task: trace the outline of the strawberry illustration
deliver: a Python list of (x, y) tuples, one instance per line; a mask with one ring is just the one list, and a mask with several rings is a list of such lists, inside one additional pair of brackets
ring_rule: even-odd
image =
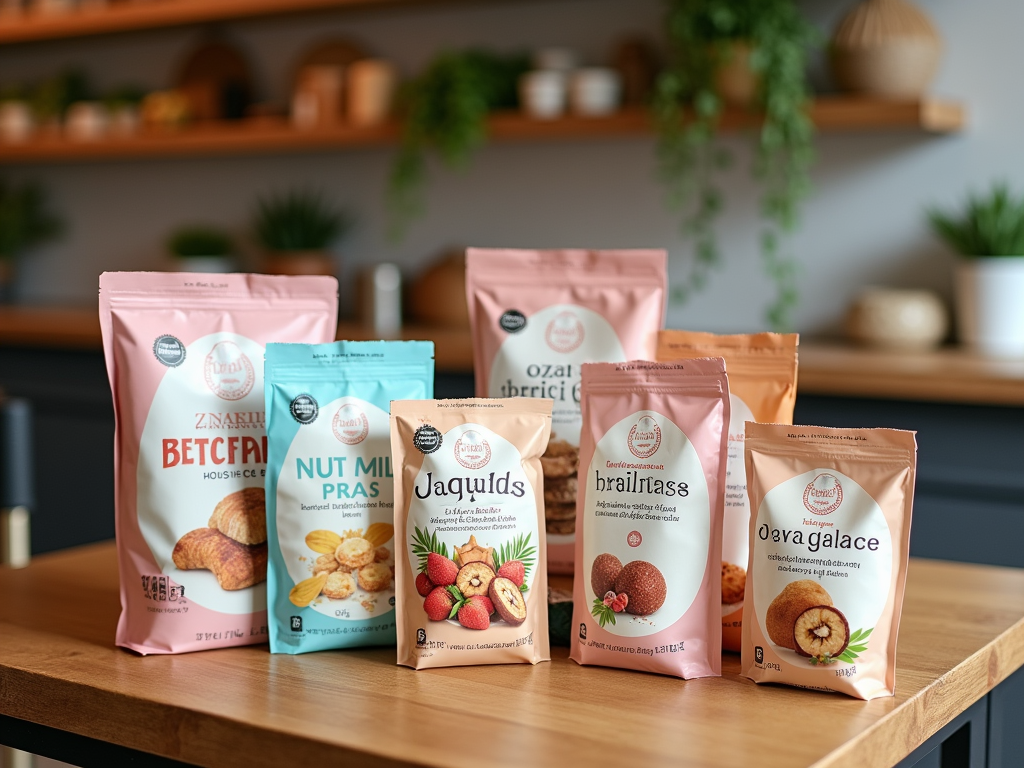
[(433, 552), (427, 554), (426, 565), (426, 574), (431, 583), (440, 586), (446, 586), (455, 584), (459, 569), (455, 562), (448, 558)]
[(470, 600), (483, 606), (489, 617), (495, 613), (495, 609), (493, 603), (489, 597), (484, 595), (475, 595), (470, 598)]
[(490, 624), (490, 619), (486, 609), (481, 602), (471, 599), (464, 604), (458, 611), (458, 619), (461, 625), (470, 629), (483, 630), (488, 628)]
[(522, 561), (518, 560), (509, 560), (500, 566), (497, 572), (497, 576), (509, 579), (518, 587), (522, 587), (525, 581), (525, 567)]
[(618, 594), (613, 600), (610, 606), (615, 613), (620, 613), (625, 609), (628, 604), (628, 595), (624, 592)]
[(420, 595), (424, 597), (428, 596), (435, 586), (430, 580), (428, 576), (424, 573), (420, 573), (416, 575), (415, 584), (417, 591)]
[(442, 621), (448, 618), (455, 603), (452, 595), (444, 587), (438, 586), (429, 593), (424, 602), (424, 608), (430, 620), (435, 621)]

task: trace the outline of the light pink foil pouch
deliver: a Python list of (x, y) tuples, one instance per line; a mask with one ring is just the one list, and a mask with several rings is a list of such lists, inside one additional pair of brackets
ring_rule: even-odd
[(554, 400), (551, 441), (542, 461), (545, 481), (545, 524), (548, 546), (548, 566), (551, 573), (572, 574), (573, 566), (580, 435), (580, 367), (582, 363), (653, 359), (657, 333), (663, 326), (667, 286), (667, 262), (664, 250), (555, 250), (471, 249), (467, 251), (467, 294), (473, 340), (476, 393), (478, 397), (542, 397)]
[(723, 358), (704, 358), (668, 363), (590, 364), (582, 367), (582, 417), (571, 658), (582, 664), (611, 666), (690, 678), (721, 675), (721, 573), (722, 527), (730, 410), (728, 382)]
[(337, 327), (337, 281), (330, 277), (284, 277), (240, 274), (220, 275), (181, 273), (104, 273), (100, 278), (100, 314), (105, 356), (115, 409), (115, 503), (122, 611), (116, 632), (116, 644), (143, 653), (175, 653), (268, 642), (265, 586), (267, 557), (264, 485), (266, 450), (263, 373), (265, 344), (270, 341), (316, 343), (334, 340)]

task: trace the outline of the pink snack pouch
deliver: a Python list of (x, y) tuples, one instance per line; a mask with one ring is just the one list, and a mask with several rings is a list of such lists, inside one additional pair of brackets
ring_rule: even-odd
[(580, 449), (581, 484), (578, 504), (571, 658), (579, 663), (625, 668), (689, 678), (721, 675), (721, 574), (722, 526), (730, 412), (729, 388), (723, 358), (706, 358), (668, 363), (589, 364), (582, 367), (582, 431)]
[(663, 326), (667, 281), (666, 253), (662, 250), (560, 250), (468, 249), (467, 254), (467, 292), (474, 351), (476, 394), (481, 397), (543, 397), (554, 399), (551, 442), (541, 459), (544, 471), (545, 526), (548, 544), (548, 565), (551, 573), (572, 574), (573, 566), (581, 420), (580, 407), (580, 367), (582, 363), (653, 359), (657, 331)]
[(116, 632), (116, 644), (143, 653), (175, 653), (268, 642), (266, 589), (267, 545), (264, 481), (267, 445), (264, 406), (264, 348), (268, 341), (315, 343), (333, 340), (337, 326), (337, 280), (329, 277), (284, 277), (240, 274), (220, 275), (180, 273), (103, 273), (100, 278), (100, 316), (106, 363), (115, 404), (115, 500), (122, 611)]

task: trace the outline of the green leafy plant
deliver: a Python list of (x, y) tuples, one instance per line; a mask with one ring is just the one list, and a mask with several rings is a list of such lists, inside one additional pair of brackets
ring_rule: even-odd
[(528, 588), (528, 580), (531, 570), (535, 563), (537, 548), (530, 545), (531, 533), (522, 533), (516, 539), (502, 544), (500, 548), (492, 553), (496, 573), (507, 561), (518, 560), (523, 563), (525, 575), (523, 585), (520, 586), (520, 590), (525, 592)]
[(818, 656), (811, 656), (807, 662), (813, 666), (827, 666), (838, 661), (853, 663), (861, 654), (867, 650), (867, 639), (872, 632), (873, 628), (865, 630), (859, 629), (851, 634), (847, 648), (840, 654), (834, 657), (828, 653)]
[(426, 181), (426, 157), (429, 150), (435, 150), (445, 164), (453, 168), (463, 167), (486, 138), (486, 116), (493, 110), (517, 106), (517, 80), (529, 67), (527, 57), (519, 55), (504, 56), (478, 50), (444, 52), (432, 61), (424, 73), (404, 86), (400, 99), (404, 118), (401, 144), (391, 172), (388, 191), (388, 203), (391, 219), (391, 233), (396, 239), (403, 236), (408, 224), (424, 210), (423, 188)]
[(89, 100), (91, 93), (86, 76), (79, 70), (69, 70), (61, 74), (43, 81), (34, 89), (31, 99), (33, 110), (37, 118), (43, 122), (62, 118), (65, 112), (70, 105), (78, 101)]
[(293, 190), (288, 192), (259, 199), (253, 227), (258, 239), (267, 250), (279, 252), (322, 250), (348, 232), (352, 225), (352, 220), (346, 212), (331, 205), (321, 193), (309, 190)]
[(167, 247), (173, 255), (181, 258), (200, 257), (210, 257), (229, 256), (233, 250), (230, 237), (219, 229), (203, 226), (195, 226), (180, 229), (171, 234), (168, 240)]
[(63, 224), (59, 218), (50, 211), (43, 187), (29, 182), (19, 186), (0, 180), (0, 259), (11, 259), (30, 248), (55, 238), (63, 231)]
[(713, 224), (722, 207), (722, 194), (714, 178), (732, 162), (731, 154), (714, 139), (725, 108), (715, 83), (717, 73), (745, 44), (750, 49), (750, 67), (759, 82), (752, 108), (761, 123), (755, 134), (754, 176), (763, 184), (761, 207), (765, 225), (760, 244), (766, 274), (774, 283), (776, 294), (766, 313), (769, 323), (778, 330), (787, 328), (797, 300), (795, 259), (783, 254), (779, 236), (793, 231), (798, 221), (799, 204), (810, 191), (809, 172), (813, 159), (813, 124), (808, 115), (809, 91), (806, 76), (807, 56), (820, 35), (800, 14), (793, 0), (669, 0), (666, 24), (672, 59), (657, 81), (655, 112), (659, 133), (658, 153), (661, 176), (668, 189), (670, 205), (683, 213), (683, 233), (694, 242), (694, 260), (687, 281), (675, 291), (675, 299), (684, 302), (703, 287), (721, 261)]
[(987, 257), (1024, 257), (1024, 196), (1016, 197), (1009, 189), (1006, 183), (996, 183), (987, 195), (970, 194), (961, 213), (951, 213), (932, 208), (928, 213), (929, 220), (934, 231), (951, 247), (961, 255), (968, 258)]
[(414, 526), (412, 549), (418, 560), (418, 570), (426, 573), (428, 554), (433, 553), (449, 558), (449, 552), (446, 544), (438, 539), (435, 533), (427, 527), (421, 530)]
[(616, 625), (615, 614), (611, 606), (605, 604), (601, 598), (596, 598), (593, 603), (591, 611), (593, 616), (598, 620), (600, 626), (604, 628), (607, 624)]

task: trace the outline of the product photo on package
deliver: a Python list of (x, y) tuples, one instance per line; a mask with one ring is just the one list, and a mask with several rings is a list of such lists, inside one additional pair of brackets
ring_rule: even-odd
[(265, 345), (271, 341), (321, 343), (333, 339), (337, 330), (337, 281), (331, 277), (287, 277), (243, 274), (141, 273), (103, 273), (100, 278), (100, 316), (106, 365), (114, 401), (115, 514), (122, 608), (115, 643), (143, 654), (183, 652), (268, 642), (266, 585), (268, 555), (264, 485), (267, 455), (263, 382)]
[(426, 341), (340, 341), (328, 344), (268, 344), (266, 355), (266, 400), (268, 452), (266, 487), (269, 554), (268, 597), (271, 652), (292, 654), (338, 648), (395, 644), (395, 584), (394, 489), (389, 412), (392, 399), (433, 397), (434, 344)]
[(721, 641), (720, 574), (722, 521), (730, 400), (724, 361), (720, 357), (668, 363), (634, 361), (618, 364), (584, 364), (582, 371), (581, 485), (579, 498), (570, 658), (581, 664), (618, 667), (688, 678), (721, 675)]
[(552, 400), (536, 398), (393, 401), (391, 413), (392, 446), (395, 472), (395, 533), (398, 663), (415, 669), (486, 664), (535, 663), (549, 660), (547, 567), (543, 523), (542, 473), (540, 459), (550, 435)]
[(745, 450), (751, 513), (750, 548), (741, 657), (741, 674), (759, 683), (778, 683), (842, 693), (865, 700), (894, 695), (897, 640), (906, 579), (916, 466), (916, 433), (891, 429), (841, 429), (805, 426), (766, 425), (747, 422)]
[(553, 399), (551, 442), (541, 459), (544, 472), (545, 527), (548, 545), (548, 562), (551, 573), (572, 574), (573, 568), (580, 430), (580, 365), (590, 362), (613, 362), (653, 358), (657, 333), (663, 326), (667, 294), (667, 258), (665, 250), (533, 250), (472, 248), (467, 251), (466, 282), (473, 346), (476, 395), (480, 397), (544, 397)]

